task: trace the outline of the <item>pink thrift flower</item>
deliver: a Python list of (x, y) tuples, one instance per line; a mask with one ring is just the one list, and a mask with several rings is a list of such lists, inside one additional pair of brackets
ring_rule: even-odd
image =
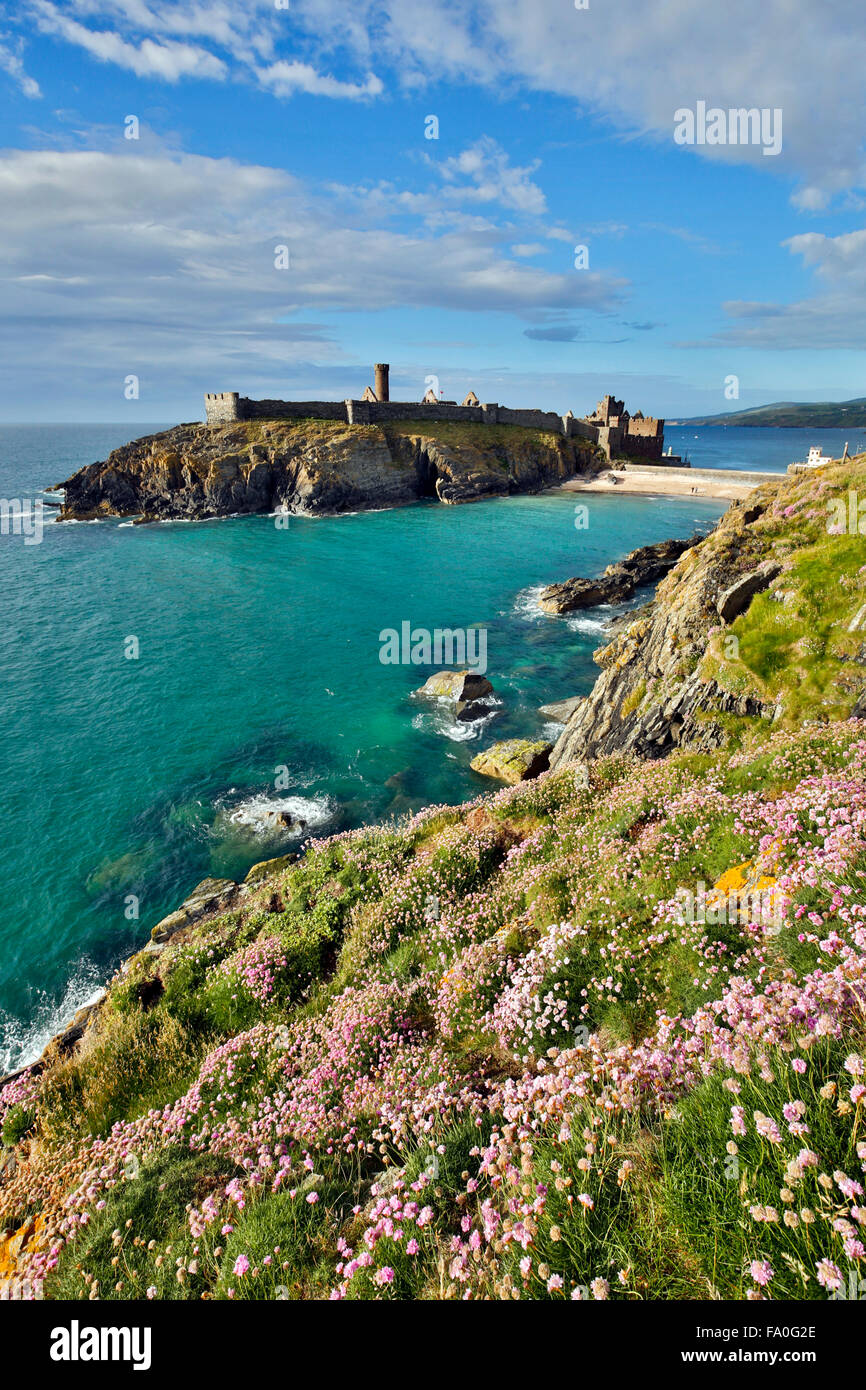
[(773, 1277), (774, 1272), (769, 1262), (765, 1260), (761, 1261), (753, 1260), (750, 1265), (750, 1270), (751, 1276), (758, 1285), (766, 1286)]
[(817, 1274), (818, 1282), (826, 1289), (834, 1291), (841, 1287), (843, 1281), (841, 1272), (836, 1264), (826, 1258), (817, 1263)]

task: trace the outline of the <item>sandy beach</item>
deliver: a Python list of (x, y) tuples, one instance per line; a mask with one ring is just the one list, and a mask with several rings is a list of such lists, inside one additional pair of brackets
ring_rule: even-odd
[(590, 478), (574, 478), (565, 483), (557, 491), (611, 493), (618, 492), (635, 495), (692, 496), (738, 500), (746, 497), (763, 482), (781, 478), (782, 474), (771, 472), (740, 472), (733, 470), (696, 469), (659, 466), (649, 467), (630, 466), (626, 468), (615, 468)]

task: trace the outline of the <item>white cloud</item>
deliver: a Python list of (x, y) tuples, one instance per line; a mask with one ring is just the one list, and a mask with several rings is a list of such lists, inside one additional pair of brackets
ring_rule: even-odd
[[(202, 53), (205, 67), (218, 61), (283, 98), (302, 91), (349, 99), (377, 96), (384, 88), (380, 74), (387, 66), (396, 82), (412, 89), (443, 80), (480, 84), (493, 91), (554, 93), (579, 105), (602, 117), (624, 138), (642, 137), (668, 143), (684, 161), (700, 158), (756, 164), (763, 172), (800, 181), (795, 204), (805, 211), (820, 209), (826, 199), (866, 181), (862, 123), (866, 94), (866, 27), (862, 22), (862, 0), (798, 0), (727, 0), (724, 5), (699, 4), (696, 0), (665, 0), (664, 5), (631, 0), (577, 10), (566, 0), (509, 0), (291, 0), (289, 10), (278, 11), (272, 0), (172, 0), (68, 0), (76, 19), (65, 20), (69, 39), (135, 71), (132, 61), (196, 76), (174, 48)], [(701, 101), (724, 108), (782, 108), (784, 144), (778, 159), (764, 160), (759, 146), (673, 146), (674, 111)], [(32, 7), (61, 15), (51, 0), (26, 0)]]
[(24, 68), (23, 62), (18, 52), (14, 51), (5, 42), (0, 42), (0, 69), (8, 74), (18, 85), (25, 96), (32, 99), (41, 98), (41, 93), (38, 83), (27, 74)]
[[(769, 162), (757, 146), (703, 146), (680, 150), (680, 157), (754, 163), (764, 172), (802, 180), (805, 207), (819, 196), (866, 183), (862, 123), (866, 92), (866, 29), (862, 21), (862, 0), (836, 0), (820, 5), (789, 0), (729, 0), (723, 5), (700, 4), (693, 0), (665, 0), (665, 4), (647, 4), (645, 0), (618, 0), (614, 9), (602, 3), (578, 12), (567, 0), (532, 0), (532, 4), (482, 0), (353, 0), (353, 33), (365, 28), (364, 48), (388, 58), (397, 73), (430, 79), (452, 78), (512, 91), (520, 89), (559, 94), (606, 118), (624, 136), (640, 135), (672, 144), (675, 109), (704, 100), (709, 106), (782, 108), (784, 140), (781, 156)], [(340, 35), (344, 0), (293, 0), (293, 17), (326, 44), (351, 43), (351, 33)]]
[[(432, 231), (421, 217), (413, 231), (354, 225), (339, 195), (321, 196), (282, 170), (184, 154), (86, 151), (8, 151), (0, 155), (0, 264), (3, 268), (4, 319), (0, 337), (6, 397), (14, 399), (14, 383), (51, 373), (62, 383), (86, 373), (91, 398), (99, 382), (133, 371), (170, 390), (183, 381), (195, 395), (206, 389), (256, 389), (295, 362), (341, 360), (342, 350), (316, 316), (336, 312), (374, 312), (401, 307), (488, 311), (535, 323), (555, 323), (564, 315), (607, 313), (626, 294), (624, 281), (598, 274), (544, 271), (508, 255), (515, 228), (449, 226)], [(290, 246), (290, 270), (275, 269), (275, 247)]]
[(539, 167), (539, 160), (526, 167), (513, 166), (504, 150), (492, 137), (484, 136), (456, 156), (447, 159), (439, 165), (439, 171), (446, 182), (453, 184), (462, 179), (467, 181), (456, 190), (461, 201), (494, 202), (522, 213), (540, 216), (546, 211), (546, 201), (543, 191), (530, 177)]
[[(277, 10), (272, 0), (253, 0), (245, 5), (189, 3), (149, 5), (142, 0), (70, 0), (78, 18), (69, 17), (53, 0), (28, 0), (40, 30), (83, 49), (97, 59), (134, 72), (138, 75), (176, 82), (183, 78), (223, 80), (233, 71), (242, 72), (276, 97), (285, 98), (301, 93), (339, 99), (359, 100), (377, 97), (385, 89), (380, 78), (369, 70), (360, 81), (342, 80), (301, 59), (273, 58), (278, 45), (294, 34), (290, 12)], [(196, 43), (180, 42), (179, 38), (200, 40)], [(95, 27), (108, 21), (111, 28)]]
[(127, 41), (117, 33), (109, 30), (93, 30), (62, 14), (55, 5), (45, 0), (37, 0), (36, 9), (37, 22), (41, 30), (82, 48), (100, 61), (113, 64), (133, 72), (140, 77), (154, 77), (173, 83), (184, 77), (220, 79), (226, 75), (227, 67), (223, 61), (202, 47), (176, 42), (159, 42), (147, 38), (136, 44)]
[(255, 74), (261, 86), (273, 92), (275, 96), (288, 97), (298, 92), (328, 97), (354, 100), (375, 97), (383, 92), (383, 84), (377, 76), (370, 73), (363, 84), (343, 82), (328, 75), (321, 74), (308, 64), (297, 61), (289, 62), (281, 59), (267, 67), (255, 69)]
[(808, 349), (858, 349), (866, 332), (866, 228), (833, 237), (816, 233), (798, 235), (782, 243), (791, 253), (799, 256), (816, 277), (819, 292), (811, 297), (788, 304), (750, 301), (729, 301), (723, 306), (732, 323), (702, 347), (721, 343), (775, 350)]

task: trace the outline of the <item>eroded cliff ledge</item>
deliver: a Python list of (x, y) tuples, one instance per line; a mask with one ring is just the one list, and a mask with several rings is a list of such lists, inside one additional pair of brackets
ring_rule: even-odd
[(601, 671), (590, 694), (578, 704), (550, 757), (551, 768), (618, 752), (656, 759), (681, 746), (703, 753), (737, 744), (746, 732), (860, 716), (866, 708), (866, 647), (861, 626), (866, 607), (866, 570), (858, 527), (831, 524), (834, 508), (845, 518), (846, 499), (866, 482), (866, 456), (807, 475), (782, 476), (731, 507), (708, 538), (688, 548), (657, 588), (653, 602), (613, 625), (609, 642), (593, 654)]
[(280, 510), (320, 515), (406, 504), (429, 497), (450, 505), (514, 493), (536, 492), (578, 474), (595, 472), (604, 461), (594, 445), (584, 440), (508, 426), (496, 427), (446, 424), (348, 425), (337, 422), (264, 420), (218, 425), (186, 424), (132, 442), (112, 452), (107, 460), (83, 467), (67, 481), (63, 519), (89, 519), (107, 516), (139, 516), (156, 519), (191, 519)]

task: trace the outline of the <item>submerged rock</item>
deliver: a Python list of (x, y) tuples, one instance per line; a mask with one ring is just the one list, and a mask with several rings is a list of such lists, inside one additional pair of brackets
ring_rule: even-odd
[(495, 744), (472, 759), (470, 767), (479, 774), (492, 777), (513, 785), (519, 782), (532, 779), (547, 769), (552, 746), (549, 742), (512, 739)]

